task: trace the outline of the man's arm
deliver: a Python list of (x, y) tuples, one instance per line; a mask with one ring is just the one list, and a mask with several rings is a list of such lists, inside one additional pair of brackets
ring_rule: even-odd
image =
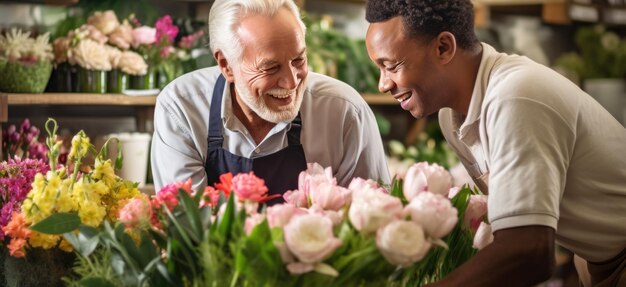
[(433, 287), (454, 286), (462, 286), (466, 287), (477, 286), (483, 287), (488, 286), (530, 286), (548, 280), (555, 268), (554, 229), (546, 226), (526, 226), (499, 230), (494, 233), (494, 242), (480, 251), (472, 258), (451, 273), (444, 279), (429, 286)]

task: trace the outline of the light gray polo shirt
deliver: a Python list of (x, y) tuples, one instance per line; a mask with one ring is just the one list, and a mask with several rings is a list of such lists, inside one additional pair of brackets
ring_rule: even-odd
[(588, 261), (599, 262), (615, 256), (626, 247), (626, 129), (592, 98), (573, 83), (552, 70), (525, 57), (500, 53), (487, 44), (483, 44), (483, 53), (468, 113), (464, 120), (448, 108), (441, 110), (439, 115), (444, 133), (453, 134), (451, 146), (461, 147), (461, 152), (474, 158), (474, 164), (469, 167), (470, 172), (488, 173), (488, 215), (494, 231), (507, 228), (532, 225), (543, 225), (555, 228), (557, 242)]
[[(347, 84), (323, 75), (309, 72), (307, 86), (300, 111), (303, 124), (301, 135), (301, 139), (307, 162), (316, 162), (325, 167), (331, 167), (339, 184), (346, 186), (353, 177), (363, 177), (390, 183), (390, 179), (382, 142), (373, 112), (360, 95)], [(167, 184), (192, 178), (194, 190), (207, 186), (207, 177), (204, 167), (207, 154), (207, 138), (210, 106), (214, 85), (220, 73), (218, 67), (210, 67), (191, 72), (178, 78), (167, 86), (157, 98), (154, 117), (154, 130), (151, 155), (153, 175), (156, 191)], [(250, 158), (260, 157), (279, 151), (288, 145), (287, 132), (292, 124), (288, 122), (278, 123), (258, 145), (254, 141), (244, 126), (232, 112), (230, 90), (227, 86), (224, 90), (221, 111), (224, 138), (223, 147), (234, 154)]]

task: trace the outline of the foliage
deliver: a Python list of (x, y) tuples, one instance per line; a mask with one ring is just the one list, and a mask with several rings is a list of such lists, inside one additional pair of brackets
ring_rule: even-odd
[(623, 78), (626, 74), (626, 42), (615, 33), (607, 30), (602, 25), (580, 27), (577, 31), (575, 38), (579, 51), (567, 53), (558, 58), (555, 65), (575, 73), (581, 81), (586, 79), (601, 78)]

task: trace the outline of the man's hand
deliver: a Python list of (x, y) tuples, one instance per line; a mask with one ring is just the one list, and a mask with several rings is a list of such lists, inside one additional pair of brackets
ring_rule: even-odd
[(428, 286), (462, 286), (466, 287), (475, 286), (530, 286), (548, 280), (555, 268), (555, 258), (554, 229), (546, 226), (525, 226), (501, 230), (494, 233), (494, 242), (480, 251), (472, 258), (449, 275), (443, 280)]

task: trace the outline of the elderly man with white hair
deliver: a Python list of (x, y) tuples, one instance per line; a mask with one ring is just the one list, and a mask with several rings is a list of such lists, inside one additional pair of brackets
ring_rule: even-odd
[(209, 17), (210, 46), (218, 65), (188, 73), (169, 84), (158, 97), (154, 117), (155, 129), (152, 144), (152, 169), (156, 189), (170, 183), (191, 178), (195, 189), (219, 182), (219, 175), (229, 172), (234, 174), (251, 171), (265, 180), (271, 194), (280, 194), (297, 188), (298, 174), (307, 168), (307, 163), (316, 162), (325, 167), (331, 167), (339, 184), (346, 186), (353, 177), (371, 178), (386, 183), (390, 182), (382, 143), (373, 113), (358, 93), (348, 85), (332, 78), (308, 71), (305, 38), (305, 28), (296, 5), (290, 0), (216, 0), (212, 6)]

